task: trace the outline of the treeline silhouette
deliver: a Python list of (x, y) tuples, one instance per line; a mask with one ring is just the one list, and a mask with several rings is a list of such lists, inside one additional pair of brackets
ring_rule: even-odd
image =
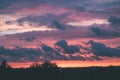
[(8, 64), (6, 60), (5, 59), (2, 63), (1, 61), (0, 70), (0, 80), (120, 80), (120, 66), (116, 66), (102, 67), (92, 67), (76, 68), (62, 68), (58, 67), (55, 63), (51, 63), (50, 61), (45, 61), (41, 64), (37, 63), (33, 63), (29, 68), (13, 68)]

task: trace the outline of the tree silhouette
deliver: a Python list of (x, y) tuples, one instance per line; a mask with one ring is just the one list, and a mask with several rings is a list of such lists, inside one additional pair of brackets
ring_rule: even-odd
[(40, 69), (47, 68), (45, 69), (54, 68), (58, 68), (56, 64), (54, 63), (49, 62), (51, 61), (45, 61), (41, 64), (36, 62), (31, 65), (30, 68), (42, 68)]
[(31, 65), (30, 64), (30, 68), (41, 68), (41, 65), (38, 63), (36, 62)]
[(11, 68), (9, 64), (8, 65), (7, 60), (3, 60), (0, 66), (2, 69)]
[(57, 68), (57, 65), (54, 63), (49, 62), (51, 61), (45, 61), (41, 64), (41, 68)]
[(36, 79), (41, 80), (39, 79), (48, 80), (54, 80), (54, 79), (58, 80), (58, 77), (59, 69), (55, 63), (51, 63), (50, 61), (44, 61), (44, 62), (40, 64), (41, 63), (35, 63), (37, 62), (33, 63), (30, 67), (30, 70), (32, 70), (31, 76), (35, 77), (32, 79)]
[[(104, 67), (94, 67), (78, 68), (58, 68), (56, 64), (54, 63), (49, 62), (51, 61), (44, 61), (44, 62), (40, 64), (41, 63), (33, 63), (30, 68), (10, 68), (9, 70), (9, 66), (6, 60), (2, 61), (2, 62), (0, 66), (0, 80), (120, 80), (120, 75), (119, 77), (120, 71), (120, 66), (116, 66)], [(32, 67), (34, 68), (31, 68)]]

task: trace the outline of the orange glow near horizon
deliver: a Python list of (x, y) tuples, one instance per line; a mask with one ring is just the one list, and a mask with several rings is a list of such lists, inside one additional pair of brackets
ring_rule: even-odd
[[(91, 61), (85, 60), (87, 61), (72, 60), (60, 60), (62, 61), (58, 60), (54, 60), (50, 62), (55, 63), (59, 66), (57, 67), (63, 67), (64, 68), (69, 67), (73, 68), (71, 67), (85, 67), (98, 66), (106, 67), (109, 66), (120, 66), (120, 62), (119, 64), (120, 60), (117, 61), (113, 59), (112, 61), (108, 60), (95, 61)], [(10, 63), (10, 65), (14, 68), (26, 68), (30, 66), (33, 62), (27, 62), (23, 63), (17, 62), (19, 63), (16, 62), (14, 63)], [(43, 62), (37, 62), (41, 64)]]

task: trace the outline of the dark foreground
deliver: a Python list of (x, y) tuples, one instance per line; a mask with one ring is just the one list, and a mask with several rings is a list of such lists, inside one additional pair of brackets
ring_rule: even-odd
[(47, 62), (46, 62), (41, 65), (37, 64), (33, 64), (31, 67), (24, 69), (26, 68), (13, 69), (15, 68), (5, 67), (7, 65), (2, 65), (0, 68), (0, 80), (120, 80), (120, 66), (116, 67), (110, 66), (112, 67), (95, 67), (79, 68), (60, 68), (58, 67), (54, 64)]

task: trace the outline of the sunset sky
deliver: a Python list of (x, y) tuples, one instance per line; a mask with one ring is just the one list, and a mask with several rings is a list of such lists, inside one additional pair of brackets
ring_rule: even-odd
[(120, 0), (0, 0), (0, 55), (0, 61), (5, 60), (5, 59), (9, 61), (13, 66), (13, 67), (17, 67), (20, 65), (24, 67), (26, 67), (25, 63), (29, 64), (30, 63), (34, 62), (38, 62), (46, 60), (51, 60), (56, 62), (59, 66), (64, 67), (72, 67), (101, 66), (120, 65)]

